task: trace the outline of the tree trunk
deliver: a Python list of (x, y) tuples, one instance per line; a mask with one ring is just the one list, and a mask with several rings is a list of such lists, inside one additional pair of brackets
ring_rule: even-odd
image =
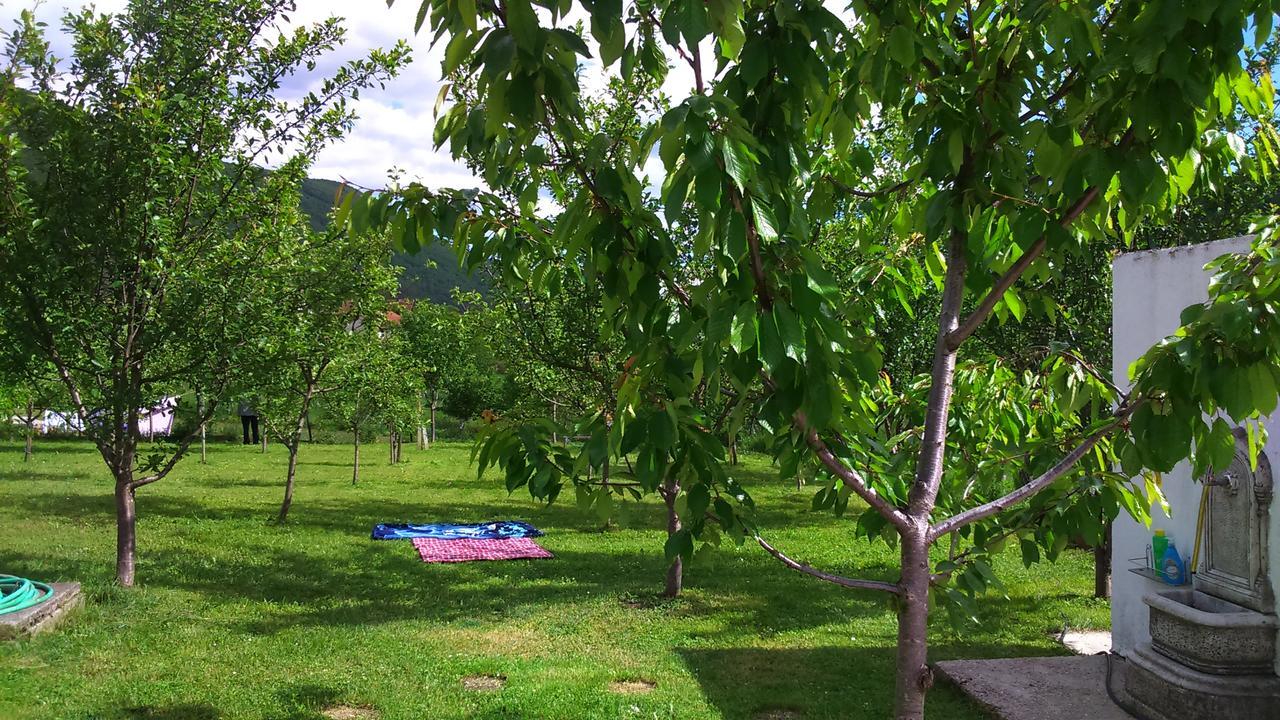
[(895, 720), (923, 720), (926, 693), (933, 683), (932, 672), (927, 665), (928, 602), (930, 579), (930, 563), (924, 529), (909, 536), (905, 534), (901, 539), (901, 582), (903, 592), (898, 613), (898, 634), (896, 672)]
[[(931, 574), (928, 536), (931, 517), (940, 487), (945, 456), (948, 420), (952, 399), (957, 351), (949, 344), (948, 335), (958, 327), (964, 298), (966, 233), (953, 227), (948, 244), (947, 265), (924, 425), (914, 478), (908, 497), (906, 512), (910, 525), (900, 532), (901, 552), (901, 585), (903, 594), (899, 600), (895, 709), (895, 720), (923, 720), (925, 697), (933, 682), (927, 663), (928, 606)], [(963, 187), (969, 172), (969, 161), (966, 157), (957, 177), (957, 187)]]
[(26, 428), (26, 433), (23, 458), (24, 462), (29, 462), (33, 456), (34, 436), (34, 408), (33, 403), (29, 402), (27, 407)]
[(277, 524), (285, 524), (291, 506), (295, 484), (297, 461), (297, 457), (302, 433), (307, 420), (312, 393), (312, 389), (308, 388), (304, 393), (299, 415), (286, 444), (289, 454), (287, 465), (285, 492), (280, 511), (277, 518)]
[(1112, 522), (1105, 522), (1102, 540), (1094, 549), (1095, 569), (1095, 598), (1111, 598), (1111, 571)]
[(417, 399), (417, 417), (418, 423), (416, 441), (418, 450), (425, 450), (427, 447), (426, 427), (421, 422), (423, 407), (423, 399), (420, 393)]
[(352, 484), (354, 485), (358, 483), (360, 464), (360, 439), (358, 426), (353, 426), (353, 445), (354, 449), (353, 460), (353, 467)]
[(393, 425), (389, 426), (388, 437), (389, 460), (390, 464), (396, 464), (395, 439), (395, 429)]
[[(675, 505), (679, 490), (679, 486), (673, 478), (669, 478), (664, 484), (663, 498), (666, 505), (668, 539), (681, 530), (682, 524)], [(682, 589), (682, 582), (683, 558), (677, 555), (667, 569), (663, 597), (673, 598), (678, 596)]]
[(131, 470), (116, 473), (115, 499), (117, 522), (117, 544), (116, 577), (119, 584), (124, 587), (134, 586), (136, 547), (136, 512), (134, 490), (131, 486)]
[(277, 519), (277, 524), (285, 524), (291, 506), (295, 483), (298, 449), (300, 434), (288, 447), (289, 454), (284, 497)]
[(312, 427), (310, 420), (309, 413), (309, 409), (305, 416), (305, 424), (307, 436), (307, 441), (309, 444), (314, 443)]
[(261, 425), (261, 445), (260, 452), (264, 454), (267, 452), (267, 435), (268, 437), (267, 426), (264, 420), (260, 416), (259, 421)]
[(430, 443), (433, 444), (437, 441), (436, 422), (436, 414), (438, 403), (438, 392), (433, 387), (430, 405)]
[(204, 408), (202, 394), (196, 393), (196, 405), (197, 415), (201, 422), (199, 427), (200, 445), (200, 464), (207, 464), (207, 447), (206, 436), (207, 424), (204, 418)]

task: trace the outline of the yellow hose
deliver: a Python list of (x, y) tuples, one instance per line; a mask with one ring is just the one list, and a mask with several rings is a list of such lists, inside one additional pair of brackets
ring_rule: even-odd
[(1203, 536), (1204, 515), (1208, 502), (1211, 485), (1204, 481), (1199, 507), (1196, 524), (1196, 533), (1192, 558), (1191, 563), (1191, 572), (1196, 572), (1198, 567)]

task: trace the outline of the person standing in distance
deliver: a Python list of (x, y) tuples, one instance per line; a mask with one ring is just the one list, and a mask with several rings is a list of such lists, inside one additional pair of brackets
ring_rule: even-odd
[(243, 444), (247, 445), (252, 444), (258, 444), (260, 441), (259, 428), (259, 419), (255, 408), (249, 401), (240, 401), (237, 411), (242, 423), (243, 437)]

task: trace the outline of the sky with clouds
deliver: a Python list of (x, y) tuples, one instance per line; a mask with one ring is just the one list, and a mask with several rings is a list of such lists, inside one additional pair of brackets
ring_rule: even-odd
[[(312, 176), (348, 180), (370, 188), (384, 185), (391, 167), (401, 168), (407, 177), (420, 179), (435, 187), (467, 187), (479, 184), (466, 167), (432, 148), (431, 136), (435, 118), (434, 107), (441, 83), (440, 66), (444, 44), (432, 50), (428, 32), (414, 36), (413, 27), (418, 0), (401, 0), (388, 9), (384, 0), (298, 0), (298, 9), (290, 16), (295, 23), (320, 21), (330, 16), (342, 17), (347, 31), (347, 43), (310, 73), (286, 79), (281, 92), (287, 98), (301, 97), (342, 62), (364, 55), (372, 48), (393, 46), (398, 39), (407, 39), (414, 51), (414, 62), (383, 89), (371, 89), (352, 104), (359, 118), (349, 138), (324, 150), (311, 172)], [(65, 58), (70, 54), (67, 39), (52, 32), (60, 27), (60, 19), (67, 11), (90, 4), (65, 0), (47, 0), (37, 8), (38, 18), (48, 23), (55, 55)], [(0, 0), (0, 27), (9, 30), (21, 9), (32, 4), (21, 0)], [(92, 5), (100, 11), (111, 12), (124, 8), (124, 0), (99, 0)]]
[[(385, 185), (390, 168), (401, 168), (406, 179), (418, 179), (433, 187), (473, 187), (481, 184), (465, 166), (433, 148), (431, 138), (435, 122), (436, 99), (442, 84), (440, 71), (444, 42), (432, 49), (428, 30), (414, 36), (413, 26), (419, 0), (399, 0), (389, 9), (384, 0), (298, 0), (297, 10), (290, 15), (294, 23), (311, 23), (333, 16), (344, 18), (348, 42), (310, 73), (286, 79), (281, 92), (287, 98), (301, 97), (343, 62), (364, 55), (372, 48), (389, 46), (404, 38), (414, 50), (414, 62), (384, 88), (369, 90), (352, 104), (359, 117), (352, 133), (345, 140), (324, 150), (311, 172), (312, 176), (348, 180), (367, 188)], [(66, 58), (70, 53), (67, 39), (54, 33), (65, 13), (91, 3), (68, 0), (46, 0), (37, 9), (38, 18), (49, 24), (55, 55)], [(671, 96), (682, 99), (692, 85), (692, 70), (676, 62), (664, 90)], [(8, 30), (21, 9), (32, 5), (29, 0), (0, 0), (0, 27)], [(125, 0), (99, 0), (91, 4), (101, 12), (116, 12), (125, 6)], [(651, 183), (658, 183), (662, 165), (655, 158), (648, 170)], [(593, 69), (589, 63), (586, 72), (589, 77)]]

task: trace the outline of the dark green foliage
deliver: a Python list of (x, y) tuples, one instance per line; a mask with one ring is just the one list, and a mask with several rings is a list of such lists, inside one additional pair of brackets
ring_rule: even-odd
[[(0, 71), (0, 301), (6, 338), (24, 338), (43, 363), (51, 364), (114, 479), (118, 519), (117, 576), (123, 586), (134, 584), (135, 492), (171, 472), (196, 437), (194, 429), (168, 443), (142, 444), (137, 411), (174, 390), (193, 388), (203, 396), (202, 414), (209, 415), (235, 384), (239, 364), (249, 361), (249, 348), (263, 340), (265, 308), (287, 300), (273, 295), (263, 263), (282, 235), (300, 231), (296, 190), (315, 154), (346, 132), (352, 119), (346, 100), (394, 75), (409, 58), (405, 44), (340, 64), (315, 92), (293, 102), (278, 99), (279, 79), (308, 67), (344, 42), (344, 31), (336, 19), (298, 27), (290, 24), (291, 0), (237, 0), (215, 3), (172, 3), (159, 0), (135, 0), (119, 13), (103, 14), (89, 8), (70, 13), (63, 20), (75, 57), (61, 64), (51, 55), (44, 26), (25, 10), (5, 38), (4, 66)], [(278, 165), (269, 173), (261, 168), (269, 155)]]
[[(536, 420), (497, 428), (478, 451), (478, 465), (500, 468), (507, 486), (550, 500), (584, 470), (634, 453), (636, 485), (648, 492), (678, 484), (688, 512), (686, 532), (667, 539), (668, 555), (753, 535), (755, 506), (726, 460), (725, 438), (710, 432), (704, 395), (743, 395), (760, 382), (759, 419), (776, 437), (770, 449), (785, 478), (821, 466), (816, 505), (840, 513), (856, 508), (859, 534), (897, 543), (902, 557), (896, 582), (832, 581), (894, 594), (901, 614), (896, 718), (923, 718), (930, 597), (948, 599), (958, 614), (973, 614), (975, 597), (998, 584), (987, 558), (1015, 535), (1030, 557), (1055, 558), (1074, 528), (1092, 536), (1120, 506), (1145, 520), (1152, 487), (1141, 476), (1212, 447), (1201, 413), (1221, 411), (1249, 423), (1276, 406), (1274, 373), (1280, 366), (1280, 268), (1271, 217), (1248, 256), (1224, 261), (1207, 307), (1138, 365), (1132, 389), (1111, 387), (1079, 352), (1099, 352), (1100, 338), (1066, 337), (1074, 347), (998, 348), (1054, 338), (1057, 330), (1016, 338), (984, 335), (984, 326), (1073, 312), (1090, 328), (1089, 290), (1052, 284), (1077, 259), (1094, 268), (1114, 245), (1237, 171), (1264, 179), (1277, 162), (1271, 77), (1257, 72), (1277, 2), (1018, 2), (852, 3), (852, 16), (838, 16), (817, 0), (716, 2), (669, 0), (633, 5), (515, 0), (496, 5), (436, 0), (423, 3), (423, 18), (446, 46), (443, 68), (453, 87), (433, 139), (484, 178), (488, 191), (438, 191), (414, 184), (349, 203), (339, 216), (356, 230), (384, 225), (409, 248), (440, 235), (473, 267), (487, 263), (553, 297), (566, 267), (600, 290), (604, 331), (621, 340), (624, 362), (613, 407), (580, 419), (589, 440), (579, 448), (556, 445), (553, 423)], [(622, 84), (662, 83), (666, 54), (691, 67), (693, 88), (628, 134), (603, 133), (590, 122), (580, 67), (591, 57)], [(884, 349), (905, 331), (915, 340), (895, 356), (896, 375), (883, 375)], [(655, 151), (666, 173), (656, 197), (650, 195), (645, 174)], [(886, 327), (886, 309), (895, 302), (921, 326)], [(852, 226), (846, 246), (831, 253), (822, 243), (841, 222)], [(933, 546), (951, 542), (972, 547), (938, 566)], [(1113, 473), (1114, 457), (1128, 446), (1139, 461)], [(557, 201), (550, 214), (538, 200), (545, 190)], [(1257, 392), (1227, 392), (1246, 377)], [(569, 21), (579, 3), (590, 27)]]
[[(1205, 188), (1169, 216), (1140, 226), (1128, 242), (1121, 238), (1108, 238), (1065, 254), (1057, 270), (1024, 292), (1034, 297), (1027, 321), (1006, 317), (1002, 321), (984, 325), (971, 340), (985, 352), (1024, 367), (1034, 366), (1049, 347), (1074, 347), (1079, 356), (1099, 368), (1110, 368), (1112, 355), (1111, 320), (1111, 260), (1118, 253), (1191, 245), (1246, 234), (1255, 222), (1280, 211), (1280, 177), (1254, 178), (1241, 172), (1222, 179), (1215, 188)], [(876, 318), (877, 334), (884, 339), (884, 369), (891, 377), (904, 379), (929, 372), (928, 351), (936, 334), (940, 291), (930, 283), (922, 285), (909, 313), (893, 299), (883, 304)], [(838, 249), (839, 240), (828, 244)], [(838, 226), (829, 232), (842, 232)]]
[[(416, 253), (398, 251), (393, 254), (392, 264), (400, 268), (399, 297), (413, 299), (427, 299), (434, 303), (447, 303), (452, 301), (454, 291), (487, 293), (487, 285), (482, 272), (468, 272), (462, 267), (454, 253), (444, 245), (431, 243), (424, 246)], [(301, 184), (301, 210), (307, 217), (313, 230), (321, 232), (328, 226), (330, 213), (343, 183), (317, 178), (305, 178)]]

